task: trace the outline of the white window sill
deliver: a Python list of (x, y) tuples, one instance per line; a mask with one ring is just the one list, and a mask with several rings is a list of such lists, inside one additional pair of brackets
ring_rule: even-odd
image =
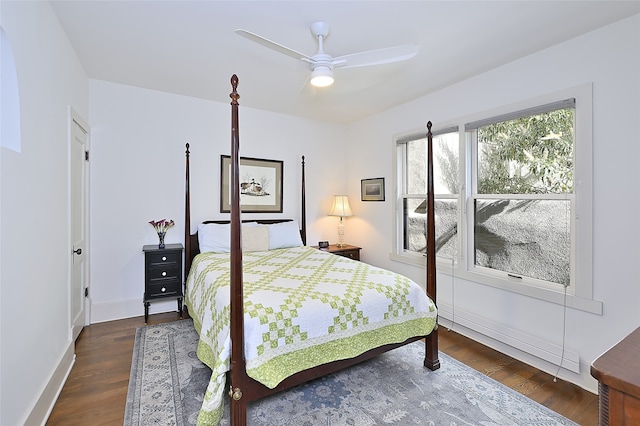
[[(565, 295), (564, 291), (539, 287), (525, 284), (514, 285), (514, 281), (500, 278), (453, 268), (449, 262), (437, 260), (437, 271), (450, 276), (485, 285), (522, 295), (557, 304), (564, 305), (565, 301)], [(603, 314), (603, 302), (581, 297), (568, 293), (566, 296), (566, 305), (571, 308), (599, 315)], [(426, 259), (422, 256), (416, 254), (412, 255), (402, 255), (395, 253), (390, 253), (390, 260), (407, 264), (422, 268), (426, 268)]]

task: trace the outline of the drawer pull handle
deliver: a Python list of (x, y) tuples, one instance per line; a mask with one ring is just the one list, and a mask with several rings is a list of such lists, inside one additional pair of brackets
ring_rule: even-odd
[(166, 261), (167, 260), (166, 256), (163, 256), (162, 259), (162, 261)]
[(164, 287), (162, 287), (161, 291), (164, 292), (166, 291), (166, 288)]
[(164, 277), (167, 275), (166, 271), (163, 271), (162, 274), (163, 278)]

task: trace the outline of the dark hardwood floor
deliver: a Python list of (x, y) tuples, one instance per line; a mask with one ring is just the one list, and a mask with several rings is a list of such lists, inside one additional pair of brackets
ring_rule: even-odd
[[(76, 362), (46, 425), (62, 425), (66, 426), (81, 425), (122, 425), (136, 328), (144, 326), (144, 317), (127, 319), (90, 325), (83, 330), (76, 343)], [(598, 396), (560, 379), (554, 384), (552, 376), (447, 329), (441, 326), (439, 333), (439, 350), (559, 413), (579, 424), (588, 426), (598, 424)], [(176, 313), (150, 315), (148, 324), (156, 324), (179, 319)]]
[(598, 396), (575, 385), (560, 379), (553, 381), (553, 376), (463, 336), (453, 331), (449, 331), (444, 327), (439, 328), (439, 350), (541, 404), (583, 426), (598, 426)]

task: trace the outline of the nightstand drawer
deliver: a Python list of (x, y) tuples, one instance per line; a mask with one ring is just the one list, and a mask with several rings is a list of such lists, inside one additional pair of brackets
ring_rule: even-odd
[(147, 254), (147, 262), (149, 267), (154, 267), (164, 265), (177, 265), (181, 258), (182, 252), (174, 251), (169, 251), (167, 252), (151, 252)]
[(147, 287), (146, 299), (154, 298), (159, 297), (166, 297), (173, 296), (181, 294), (180, 283), (174, 279), (160, 279), (156, 280), (152, 280)]
[(319, 248), (319, 246), (312, 246), (312, 247), (340, 256), (352, 259), (352, 260), (360, 261), (360, 254), (361, 248), (356, 246), (349, 245), (345, 245), (341, 247), (332, 244), (327, 247)]
[(334, 254), (345, 257), (355, 260), (360, 260), (359, 251), (361, 250), (357, 249), (359, 250), (350, 250), (346, 251), (334, 252)]
[(148, 280), (152, 282), (157, 279), (165, 279), (169, 278), (173, 279), (177, 279), (181, 268), (174, 264), (172, 265), (164, 265), (149, 267), (146, 275)]

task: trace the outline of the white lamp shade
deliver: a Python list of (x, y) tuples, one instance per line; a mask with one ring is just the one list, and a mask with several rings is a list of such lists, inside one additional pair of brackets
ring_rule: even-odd
[(329, 67), (323, 66), (316, 66), (313, 70), (311, 75), (311, 79), (310, 81), (313, 86), (320, 87), (324, 87), (329, 86), (334, 83), (333, 71)]
[(345, 195), (334, 195), (333, 205), (329, 214), (329, 215), (342, 217), (353, 216), (353, 214), (349, 205), (348, 197)]

